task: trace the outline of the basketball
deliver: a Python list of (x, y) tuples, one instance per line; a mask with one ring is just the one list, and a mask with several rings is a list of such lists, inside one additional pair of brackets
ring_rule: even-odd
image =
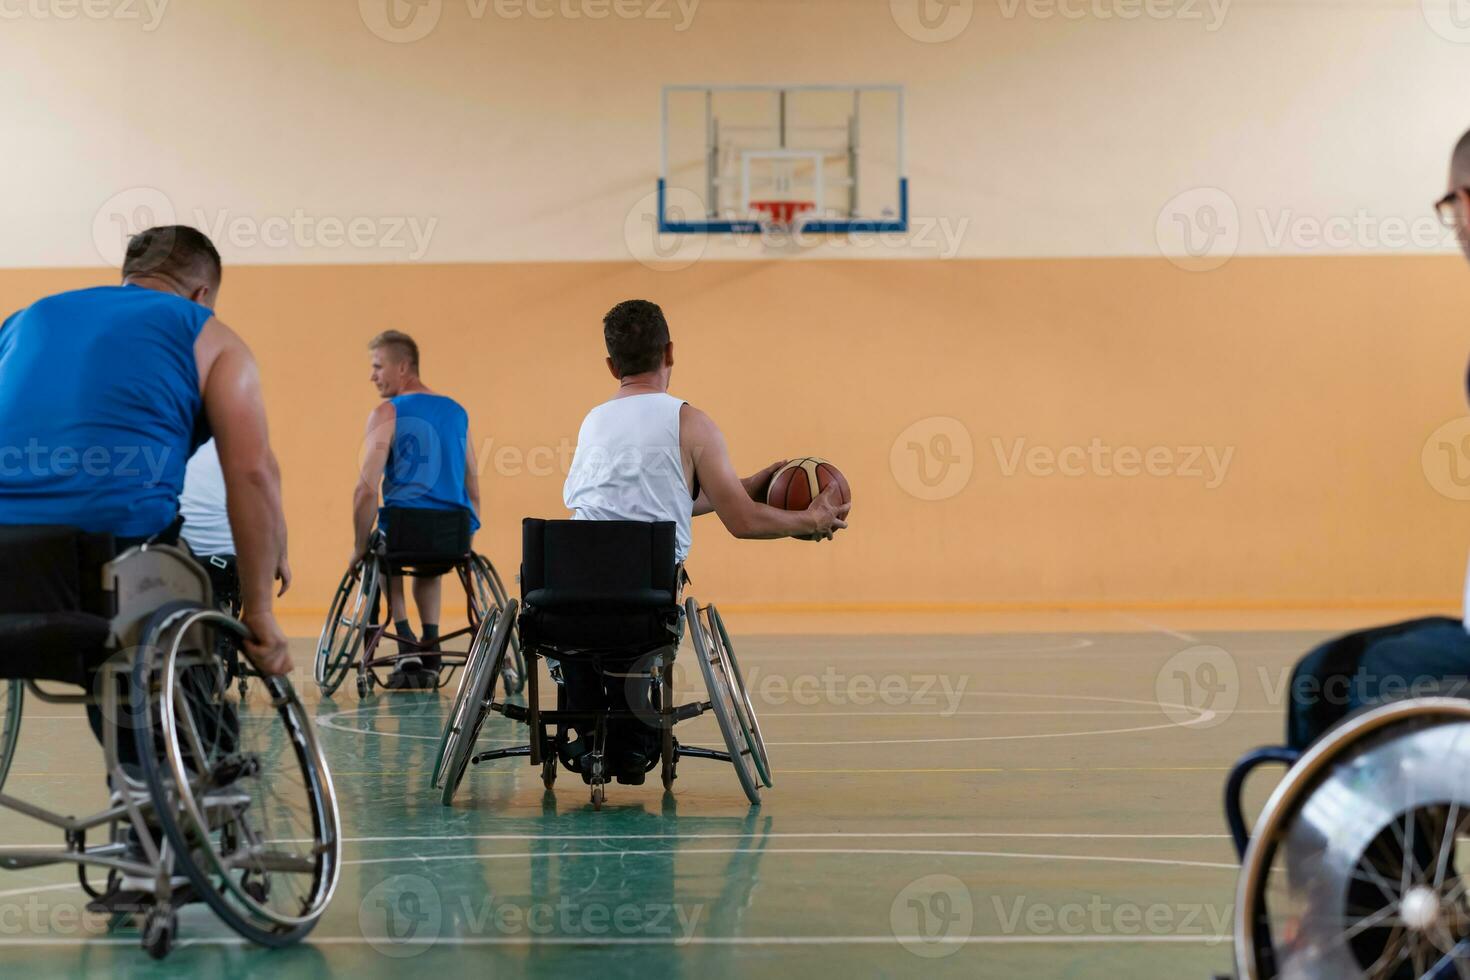
[(819, 457), (803, 457), (792, 461), (778, 471), (772, 479), (767, 492), (767, 504), (789, 511), (804, 511), (818, 494), (834, 481), (838, 484), (842, 503), (851, 503), (850, 487), (845, 477), (833, 464)]

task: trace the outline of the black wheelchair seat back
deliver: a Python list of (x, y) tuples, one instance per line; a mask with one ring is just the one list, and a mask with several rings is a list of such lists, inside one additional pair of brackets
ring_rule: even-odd
[(632, 656), (677, 643), (680, 617), (675, 549), (675, 524), (669, 522), (542, 520), (528, 518), (523, 522), (522, 607), (519, 624), (522, 643), (561, 653), (617, 653)]
[(385, 509), (384, 559), (392, 573), (413, 572), (423, 575), (437, 575), (446, 573), (469, 557), (473, 535), (470, 511), (460, 509), (450, 510), (419, 508), (390, 507)]
[(85, 685), (88, 673), (107, 658), (106, 645), (114, 612), (112, 595), (103, 588), (103, 567), (113, 558), (114, 544), (111, 535), (91, 534), (66, 526), (0, 526), (0, 678), (48, 680)]

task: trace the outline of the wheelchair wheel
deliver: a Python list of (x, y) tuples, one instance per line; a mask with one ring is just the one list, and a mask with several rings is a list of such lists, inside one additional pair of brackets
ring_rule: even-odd
[(459, 717), (465, 705), (469, 689), (469, 679), (477, 672), (480, 661), (487, 657), (491, 641), (500, 613), (498, 609), (492, 611), (481, 623), (471, 642), (464, 667), (460, 672), (456, 691), (437, 749), (430, 785), (438, 789), (447, 756), (452, 734), (458, 730)]
[(772, 788), (773, 784), (768, 755), (760, 728), (744, 677), (734, 653), (733, 645), (718, 610), (712, 603), (706, 611), (713, 629), (711, 638), (719, 648), (719, 652), (726, 662), (732, 683), (732, 697), (744, 739), (750, 747), (752, 761), (765, 788)]
[[(457, 715), (450, 719), (451, 730), (446, 735), (446, 762), (441, 776), (442, 782), (441, 803), (450, 806), (472, 758), (479, 733), (487, 715), (509, 646), (510, 635), (515, 619), (517, 603), (512, 599), (496, 622), (489, 641), (488, 656), (480, 657), (465, 683), (467, 690)], [(532, 737), (538, 737), (539, 733), (532, 732)]]
[(315, 680), (324, 696), (330, 696), (345, 680), (358, 661), (378, 600), (380, 586), (378, 562), (369, 555), (343, 577), (320, 635), (314, 665)]
[(1240, 976), (1252, 980), (1280, 977), (1393, 980), (1400, 978), (1470, 976), (1470, 772), (1470, 701), (1444, 697), (1396, 702), (1356, 715), (1322, 738), (1289, 772), (1270, 797), (1245, 853), (1236, 898), (1235, 953)]
[(24, 695), (24, 683), (18, 679), (3, 683), (0, 689), (0, 790), (3, 788), (14, 758), (20, 733)]
[(730, 762), (750, 803), (757, 806), (760, 802), (759, 776), (752, 764), (754, 745), (740, 721), (733, 692), (733, 679), (707, 618), (701, 622), (700, 610), (695, 599), (686, 599), (686, 620), (693, 647), (708, 691), (711, 706), (730, 756)]
[[(482, 610), (504, 610), (508, 603), (509, 598), (498, 572), (490, 561), (482, 555), (474, 554), (474, 576)], [(522, 693), (526, 683), (526, 667), (519, 641), (518, 631), (513, 627), (510, 642), (510, 652), (506, 659), (502, 672), (502, 677), (507, 693), (512, 695)]]
[(278, 947), (298, 942), (317, 924), (335, 891), (341, 869), (339, 815), (330, 775), (307, 712), (284, 677), (261, 678), (267, 698), (255, 711), (229, 698), (230, 677), (213, 651), (216, 636), (243, 638), (244, 628), (230, 617), (191, 603), (172, 603), (153, 615), (133, 667), (132, 704), (139, 761), (154, 801), (154, 814), (176, 857), (176, 866), (221, 919), (240, 935), (262, 945)]

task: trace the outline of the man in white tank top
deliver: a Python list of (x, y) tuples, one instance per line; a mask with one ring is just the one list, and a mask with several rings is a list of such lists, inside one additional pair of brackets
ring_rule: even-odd
[[(763, 503), (770, 479), (785, 462), (778, 462), (743, 480), (737, 476), (723, 434), (708, 416), (667, 392), (675, 356), (661, 308), (649, 301), (631, 300), (618, 304), (603, 318), (608, 369), (620, 386), (612, 399), (591, 410), (582, 425), (574, 458), (564, 489), (564, 502), (578, 520), (672, 521), (676, 526), (676, 557), (682, 564), (691, 549), (691, 517), (714, 511), (731, 533), (740, 538), (810, 537), (823, 541), (844, 527), (849, 506), (841, 502), (835, 482), (816, 497), (806, 511), (788, 512)], [(597, 705), (638, 714), (651, 710), (649, 684), (636, 687), (631, 679), (613, 682), (585, 664), (563, 663), (560, 670), (570, 704), (586, 709)], [(614, 719), (608, 723), (608, 741), (614, 774), (620, 782), (640, 783), (659, 756), (659, 732), (634, 719)], [(563, 749), (569, 764), (586, 752), (587, 740), (581, 733)]]
[(824, 541), (844, 527), (849, 505), (842, 504), (836, 484), (830, 484), (805, 511), (785, 511), (763, 503), (769, 481), (785, 461), (776, 462), (745, 480), (737, 477), (723, 433), (705, 413), (667, 393), (675, 356), (667, 324), (660, 307), (645, 300), (629, 300), (615, 306), (603, 319), (608, 369), (620, 386), (613, 398), (589, 411), (581, 427), (573, 461), (564, 489), (564, 502), (578, 520), (673, 521), (676, 525), (676, 554), (682, 563), (691, 549), (691, 518), (714, 511), (728, 530), (738, 538), (810, 537)]

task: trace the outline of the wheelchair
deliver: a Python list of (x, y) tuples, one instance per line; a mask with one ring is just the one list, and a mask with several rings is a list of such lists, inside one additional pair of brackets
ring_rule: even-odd
[[(675, 562), (675, 531), (672, 522), (529, 520), (523, 521), (522, 608), (514, 600), (483, 624), (472, 646), (463, 684), (446, 723), (432, 779), (444, 805), (450, 806), (469, 766), (500, 758), (526, 757), (551, 791), (561, 766), (580, 775), (589, 787), (593, 809), (602, 809), (609, 781), (639, 783), (657, 765), (665, 790), (671, 793), (680, 758), (704, 758), (730, 763), (750, 804), (759, 805), (761, 788), (772, 787), (768, 754), (728, 633), (716, 607), (681, 598), (684, 572)], [(674, 658), (686, 629), (709, 699), (681, 705), (674, 704)], [(503, 701), (496, 687), (516, 628), (526, 655), (527, 698), (524, 705)], [(527, 745), (476, 752), (476, 743), (485, 720), (492, 712), (529, 726)], [(674, 737), (674, 725), (713, 712), (726, 747), (724, 751), (681, 744)], [(641, 772), (615, 767), (620, 740), (658, 741), (657, 752), (644, 753)], [(545, 658), (556, 689), (556, 709), (542, 709), (537, 663)], [(569, 692), (574, 677), (583, 679), (575, 705)]]
[[(1470, 832), (1470, 701), (1460, 697), (1428, 696), (1377, 704), (1343, 718), (1304, 749), (1270, 746), (1248, 753), (1234, 766), (1225, 788), (1227, 821), (1242, 865), (1237, 886), (1233, 926), (1236, 969), (1240, 978), (1442, 978), (1470, 976), (1470, 870), (1465, 851)], [(1240, 798), (1250, 772), (1268, 763), (1286, 766), (1288, 771), (1268, 799), (1253, 829), (1247, 827)]]
[[(153, 958), (166, 957), (178, 934), (178, 908), (202, 900), (237, 934), (262, 946), (281, 947), (298, 942), (317, 924), (332, 898), (341, 870), (339, 816), (332, 780), (307, 711), (285, 678), (254, 675), (270, 702), (254, 714), (229, 697), (230, 685), (249, 672), (240, 653), (245, 626), (216, 609), (208, 576), (186, 551), (170, 544), (144, 543), (114, 555), (113, 538), (62, 527), (0, 527), (0, 677), (7, 681), (0, 751), (0, 791), (15, 753), (25, 693), (51, 704), (85, 705), (100, 736), (111, 800), (106, 810), (77, 819), (0, 792), (0, 806), (59, 829), (65, 841), (57, 850), (0, 849), (0, 867), (13, 870), (72, 864), (95, 912), (112, 915), (112, 928), (139, 920), (142, 945)], [(100, 888), (89, 879), (88, 868), (106, 872), (106, 883)], [(82, 694), (42, 686), (81, 687)]]
[[(470, 550), (472, 534), (468, 512), (389, 507), (386, 511), (387, 535), (375, 531), (369, 553), (345, 574), (338, 587), (318, 641), (313, 674), (323, 696), (331, 696), (354, 671), (358, 696), (365, 699), (381, 681), (375, 671), (397, 665), (403, 658), (417, 653), (379, 653), (382, 641), (401, 641), (384, 620), (386, 578), (390, 575), (435, 576), (455, 572), (465, 592), (468, 627), (440, 635), (440, 643), (476, 635), (486, 618), (506, 606), (507, 594), (498, 572), (488, 559)], [(503, 668), (503, 680), (508, 690), (518, 693), (524, 686), (525, 669), (518, 638), (511, 636), (511, 654)], [(467, 661), (469, 652), (443, 651), (438, 686), (442, 688)]]

